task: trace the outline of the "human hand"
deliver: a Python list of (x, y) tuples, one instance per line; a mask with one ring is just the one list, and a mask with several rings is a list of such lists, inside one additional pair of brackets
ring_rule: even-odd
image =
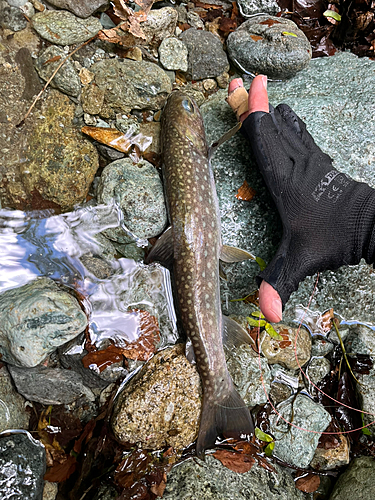
[(279, 249), (269, 265), (259, 276), (261, 281), (259, 293), (260, 308), (268, 321), (279, 322), (282, 317), (282, 305), (286, 303), (291, 293), (296, 290), (300, 281), (318, 271), (337, 268), (344, 264), (357, 264), (363, 256), (369, 264), (374, 261), (375, 241), (374, 227), (375, 215), (375, 191), (366, 184), (357, 182), (333, 168), (331, 158), (322, 152), (306, 129), (305, 125), (287, 105), (280, 105), (275, 109), (269, 110), (267, 93), (265, 83), (266, 77), (260, 75), (253, 80), (249, 93), (247, 111), (240, 103), (242, 99), (230, 99), (236, 94), (245, 99), (242, 79), (233, 80), (229, 87), (229, 102), (243, 124), (241, 129), (250, 142), (258, 165), (276, 205), (283, 224), (283, 236)]

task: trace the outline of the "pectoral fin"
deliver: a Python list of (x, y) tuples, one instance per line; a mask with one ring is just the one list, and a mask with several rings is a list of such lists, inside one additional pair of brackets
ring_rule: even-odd
[(147, 264), (154, 261), (160, 262), (163, 266), (169, 269), (172, 267), (173, 263), (174, 252), (173, 241), (173, 236), (172, 229), (170, 226), (158, 239), (148, 255), (145, 260), (146, 265)]
[(235, 321), (228, 317), (223, 315), (223, 334), (222, 332), (223, 340), (223, 346), (229, 349), (233, 347), (238, 347), (241, 345), (246, 344), (255, 345), (253, 340), (244, 328)]
[(252, 260), (256, 260), (256, 257), (252, 254), (246, 251), (236, 247), (226, 245), (222, 245), (221, 251), (220, 258), (223, 262), (230, 263), (239, 262), (250, 259)]

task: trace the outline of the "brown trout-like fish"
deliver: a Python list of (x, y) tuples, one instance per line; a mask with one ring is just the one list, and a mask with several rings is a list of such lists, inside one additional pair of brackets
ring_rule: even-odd
[[(150, 254), (151, 259), (163, 261), (172, 260), (178, 311), (186, 334), (191, 340), (203, 387), (203, 397), (201, 418), (196, 450), (201, 457), (206, 449), (213, 446), (218, 435), (236, 438), (253, 432), (253, 424), (249, 410), (237, 392), (227, 369), (223, 346), (223, 336), (229, 336), (231, 329), (238, 338), (238, 330), (244, 331), (235, 322), (223, 316), (221, 311), (219, 283), (219, 261), (222, 251), (219, 209), (214, 180), (210, 165), (202, 117), (194, 100), (179, 91), (174, 91), (169, 97), (162, 114), (161, 127), (161, 137), (163, 160), (163, 177), (171, 227), (160, 238)], [(225, 262), (243, 260), (229, 257), (227, 251)]]

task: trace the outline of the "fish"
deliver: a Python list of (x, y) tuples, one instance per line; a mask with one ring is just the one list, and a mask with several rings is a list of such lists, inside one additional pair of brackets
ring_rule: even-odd
[(203, 390), (201, 417), (196, 446), (197, 456), (203, 458), (206, 449), (213, 447), (218, 436), (238, 438), (244, 435), (251, 435), (254, 430), (251, 414), (236, 389), (227, 368), (224, 350), (224, 341), (230, 338), (234, 345), (244, 342), (244, 336), (249, 344), (249, 336), (235, 321), (223, 315), (221, 310), (219, 278), (219, 258), (228, 263), (255, 257), (239, 249), (222, 245), (219, 208), (214, 179), (209, 159), (209, 154), (203, 121), (199, 108), (192, 98), (180, 91), (173, 91), (168, 98), (161, 115), (161, 127), (162, 171), (170, 226), (159, 238), (148, 256), (148, 261), (157, 260), (172, 269), (177, 302), (176, 306), (182, 327), (191, 342)]

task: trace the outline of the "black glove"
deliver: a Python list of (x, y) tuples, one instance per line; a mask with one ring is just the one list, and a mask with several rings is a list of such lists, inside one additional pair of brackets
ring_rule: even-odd
[(291, 293), (297, 289), (299, 283), (308, 275), (328, 269), (334, 270), (345, 264), (358, 264), (362, 256), (369, 263), (374, 263), (375, 237), (374, 229), (375, 215), (375, 191), (366, 184), (357, 182), (333, 168), (331, 158), (322, 152), (306, 129), (305, 125), (289, 106), (282, 104), (269, 113), (257, 112), (250, 114), (244, 122), (241, 129), (250, 142), (258, 165), (276, 205), (283, 224), (283, 235), (280, 247), (269, 265), (258, 277), (258, 284), (264, 279), (276, 289), (285, 305)]

